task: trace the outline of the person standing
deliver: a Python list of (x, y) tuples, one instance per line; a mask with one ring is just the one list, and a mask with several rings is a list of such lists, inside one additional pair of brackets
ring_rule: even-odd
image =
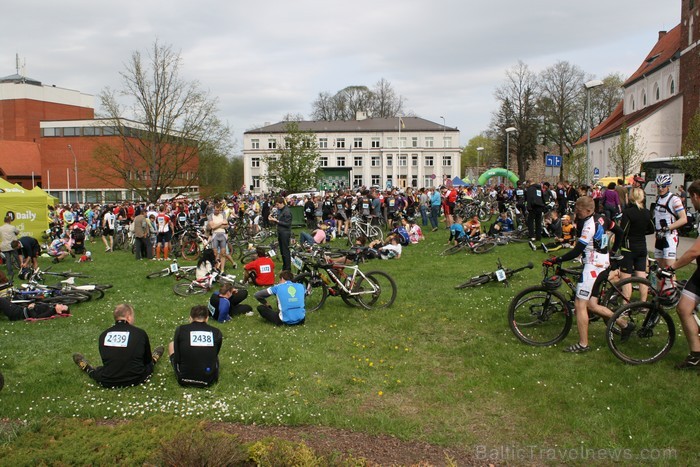
[(116, 215), (114, 214), (110, 205), (108, 205), (103, 213), (102, 218), (102, 239), (105, 246), (105, 252), (109, 252), (113, 251), (114, 236), (114, 232), (116, 219)]
[(218, 355), (221, 348), (223, 337), (220, 329), (208, 325), (209, 313), (206, 306), (200, 305), (191, 308), (190, 313), (189, 324), (180, 326), (176, 329), (173, 341), (169, 343), (168, 351), (170, 360), (178, 382), (182, 386), (207, 387), (217, 382), (219, 374), (219, 362)]
[(124, 303), (116, 306), (113, 313), (115, 324), (101, 334), (98, 343), (103, 366), (97, 367), (91, 366), (81, 353), (73, 353), (73, 360), (79, 368), (104, 387), (124, 387), (144, 383), (151, 375), (155, 365), (164, 352), (164, 346), (159, 346), (151, 352), (150, 342), (147, 333), (143, 330), (134, 326), (134, 310), (131, 305)]
[[(646, 278), (648, 257), (646, 236), (654, 233), (655, 229), (651, 214), (644, 205), (644, 192), (639, 188), (632, 188), (629, 195), (630, 203), (622, 210), (621, 227), (624, 233), (622, 247), (623, 258), (620, 264), (620, 278), (624, 279), (634, 275), (639, 277)], [(642, 301), (646, 301), (647, 293), (647, 286), (640, 285), (640, 292)], [(624, 296), (631, 296), (631, 284), (627, 284), (623, 290)]]
[(157, 234), (155, 255), (153, 259), (161, 260), (161, 249), (163, 253), (163, 257), (166, 261), (170, 260), (169, 256), (170, 248), (170, 241), (172, 236), (173, 224), (170, 216), (165, 211), (165, 205), (160, 205), (159, 212), (156, 217)]
[[(276, 325), (297, 325), (305, 323), (305, 307), (304, 300), (305, 290), (303, 285), (291, 281), (293, 277), (291, 271), (287, 270), (283, 270), (279, 276), (280, 280), (278, 284), (267, 289), (260, 290), (255, 294), (255, 298), (262, 304), (257, 307), (260, 316)], [(276, 295), (279, 311), (273, 310), (267, 303), (266, 298)]]
[(425, 188), (421, 188), (419, 191), (419, 197), (418, 199), (420, 212), (421, 216), (422, 226), (425, 227), (428, 225), (428, 212), (430, 208), (430, 201), (428, 196), (425, 191)]
[(283, 263), (283, 270), (291, 270), (291, 263), (290, 244), (292, 232), (291, 233), (292, 214), (283, 197), (278, 197), (275, 202), (277, 213), (276, 217), (272, 215), (269, 218), (270, 222), (277, 224), (277, 235), (280, 253), (282, 255)]
[(134, 226), (134, 248), (136, 260), (152, 257), (150, 237), (150, 225), (143, 209), (137, 208), (133, 224)]
[(20, 233), (18, 228), (12, 225), (12, 221), (14, 220), (14, 215), (9, 211), (4, 218), (4, 224), (0, 228), (0, 250), (4, 256), (4, 260), (6, 265), (9, 280), (13, 282), (14, 272), (14, 267), (16, 264), (19, 268), (19, 258), (17, 249), (12, 247), (13, 242), (17, 241), (19, 233)]
[(528, 213), (527, 220), (528, 230), (530, 241), (540, 241), (542, 233), (542, 218), (545, 207), (541, 185), (535, 182), (528, 186), (526, 192), (526, 200)]
[(438, 221), (441, 207), (442, 203), (442, 198), (440, 193), (438, 189), (433, 188), (430, 197), (430, 217), (429, 217), (433, 232), (438, 231)]
[(226, 250), (228, 238), (227, 239), (228, 220), (221, 210), (218, 204), (214, 204), (213, 212), (208, 221), (208, 226), (212, 233), (212, 236), (210, 242), (210, 248), (212, 248), (216, 255), (216, 259), (220, 262), (220, 270), (224, 272), (226, 259), (228, 255)]
[(679, 240), (677, 229), (681, 227), (687, 223), (687, 215), (681, 199), (677, 195), (670, 193), (671, 177), (667, 174), (660, 174), (654, 179), (657, 186), (658, 194), (654, 208), (654, 214), (656, 237), (654, 257), (662, 268), (668, 266), (676, 260), (676, 251)]

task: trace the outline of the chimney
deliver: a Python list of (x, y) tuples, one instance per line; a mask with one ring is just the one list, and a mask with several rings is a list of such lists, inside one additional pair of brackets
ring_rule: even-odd
[(659, 31), (658, 34), (658, 40), (661, 40), (667, 33), (667, 31)]
[(362, 111), (357, 111), (356, 114), (356, 121), (359, 121), (367, 119), (367, 115), (366, 112)]

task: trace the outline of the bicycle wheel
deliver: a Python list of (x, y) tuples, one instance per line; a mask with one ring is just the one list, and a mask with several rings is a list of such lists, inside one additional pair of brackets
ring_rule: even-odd
[(173, 289), (174, 293), (180, 296), (186, 297), (192, 295), (203, 294), (208, 291), (205, 287), (195, 286), (190, 282), (181, 282), (174, 284)]
[(391, 306), (395, 300), (397, 292), (397, 287), (393, 278), (386, 273), (381, 271), (372, 271), (364, 274), (367, 279), (368, 285), (361, 276), (356, 282), (351, 292), (358, 294), (356, 298), (360, 305), (367, 309), (382, 308), (386, 308)]
[(56, 304), (73, 305), (79, 303), (79, 299), (77, 297), (68, 295), (59, 295), (61, 296), (48, 297), (41, 300), (41, 302), (51, 304)]
[(166, 276), (170, 275), (170, 270), (167, 268), (151, 273), (146, 276), (147, 279), (151, 279), (163, 277), (168, 277)]
[(517, 338), (523, 342), (535, 346), (551, 346), (563, 340), (569, 332), (572, 325), (572, 310), (568, 308), (567, 300), (560, 292), (547, 290), (544, 286), (534, 286), (525, 289), (513, 298), (510, 304), (508, 312), (508, 320), (510, 328)]
[(383, 233), (381, 229), (379, 227), (375, 226), (369, 226), (368, 232), (369, 238), (367, 239), (371, 241), (374, 240), (378, 240), (383, 241)]
[[(609, 348), (616, 357), (627, 364), (634, 365), (656, 362), (665, 356), (671, 349), (675, 340), (675, 326), (671, 317), (660, 307), (648, 302), (634, 302), (626, 305), (618, 309), (608, 323), (607, 327), (606, 338)], [(624, 342), (622, 334), (619, 330), (618, 320), (625, 321), (628, 325), (632, 324), (636, 327)]]
[(473, 277), (464, 283), (459, 285), (455, 286), (455, 289), (460, 289), (482, 285), (490, 281), (490, 275), (486, 274), (481, 274), (483, 275)]
[[(79, 289), (80, 292), (89, 294), (91, 296), (91, 300), (98, 300), (103, 298), (105, 294), (104, 290), (101, 289), (93, 286), (80, 286)], [(83, 289), (82, 287), (89, 287), (87, 288)], [(92, 288), (88, 288), (90, 287), (94, 287)]]
[(183, 259), (192, 261), (197, 259), (199, 255), (199, 247), (198, 242), (196, 238), (188, 238), (183, 241), (181, 249), (181, 254)]
[(247, 250), (241, 257), (240, 261), (244, 265), (258, 258), (256, 250)]
[(492, 241), (485, 241), (475, 246), (472, 250), (475, 254), (482, 254), (490, 251), (494, 248), (496, 247), (496, 243)]
[[(605, 291), (600, 304), (613, 311), (628, 303), (640, 301), (651, 301), (651, 298), (655, 296), (656, 292), (651, 285), (649, 280), (641, 277), (631, 276), (608, 286)], [(625, 297), (625, 285), (631, 284), (629, 297)], [(645, 285), (647, 288), (646, 296), (643, 297), (641, 291)]]
[(463, 243), (459, 243), (456, 245), (454, 245), (446, 249), (439, 254), (442, 256), (447, 256), (455, 254), (461, 251), (466, 245)]
[(490, 219), (492, 215), (490, 209), (486, 206), (487, 207), (483, 207), (479, 208), (478, 213), (478, 218), (481, 222), (485, 222), (489, 220)]
[(103, 290), (106, 290), (111, 288), (114, 286), (111, 284), (94, 284), (95, 288)]
[(292, 281), (303, 285), (305, 289), (305, 295), (304, 302), (306, 312), (311, 312), (319, 310), (323, 306), (328, 295), (328, 287), (320, 276), (315, 276), (308, 272), (297, 275)]

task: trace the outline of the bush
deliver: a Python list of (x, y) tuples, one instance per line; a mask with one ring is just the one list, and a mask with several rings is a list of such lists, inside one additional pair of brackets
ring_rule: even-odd
[(207, 433), (201, 430), (196, 430), (189, 433), (178, 434), (174, 439), (161, 443), (159, 460), (163, 465), (178, 466), (188, 465), (207, 466), (249, 466), (256, 465), (248, 460), (248, 455), (245, 449), (235, 436), (220, 432)]

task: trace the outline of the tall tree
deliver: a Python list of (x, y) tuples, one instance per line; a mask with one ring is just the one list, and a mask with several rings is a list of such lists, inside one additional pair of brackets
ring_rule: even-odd
[(609, 159), (618, 176), (625, 180), (627, 176), (631, 174), (638, 169), (644, 157), (645, 145), (639, 133), (638, 128), (630, 132), (627, 126), (623, 125), (620, 131), (619, 138), (612, 144)]
[(182, 63), (180, 55), (171, 48), (156, 41), (144, 57), (139, 51), (134, 51), (120, 74), (123, 88), (119, 90), (105, 89), (98, 95), (104, 116), (118, 140), (117, 144), (104, 143), (97, 146), (92, 156), (99, 169), (93, 172), (105, 182), (118, 186), (127, 186), (149, 201), (154, 202), (170, 187), (179, 187), (179, 193), (185, 192), (198, 183), (198, 159), (201, 152), (227, 155), (232, 147), (229, 128), (217, 118), (217, 100), (201, 89), (198, 82), (184, 80), (180, 74)]
[(367, 86), (349, 86), (332, 95), (328, 92), (321, 92), (312, 105), (311, 119), (316, 120), (332, 121), (339, 120), (352, 120), (356, 118), (357, 112), (364, 112), (373, 117), (382, 118), (389, 118), (404, 115), (404, 98), (397, 95), (388, 81), (382, 78), (371, 91)]
[(692, 118), (689, 124), (688, 132), (682, 144), (682, 153), (676, 160), (685, 173), (689, 174), (693, 180), (700, 179), (700, 109)]
[(401, 96), (398, 96), (389, 82), (382, 77), (375, 85), (373, 89), (373, 100), (371, 109), (370, 109), (372, 117), (377, 118), (390, 118), (402, 115), (404, 111), (404, 103), (405, 99)]
[(295, 192), (304, 191), (317, 185), (319, 174), (319, 154), (315, 134), (311, 132), (301, 131), (297, 122), (288, 122), (285, 126), (285, 135), (283, 141), (278, 142), (277, 148), (270, 153), (266, 154), (262, 158), (267, 167), (267, 172), (263, 177), (271, 188), (275, 188), (287, 192)]
[[(529, 161), (536, 157), (536, 147), (540, 124), (536, 103), (538, 88), (536, 77), (524, 62), (520, 61), (516, 65), (506, 71), (506, 78), (503, 84), (496, 89), (495, 96), (499, 104), (499, 111), (493, 118), (491, 128), (492, 136), (500, 142), (500, 152), (503, 156), (503, 162), (510, 158), (511, 166), (514, 157), (517, 165), (518, 177), (524, 178), (529, 166)], [(506, 134), (505, 129), (512, 126), (518, 130), (510, 139), (510, 145), (506, 144)], [(510, 148), (511, 156), (505, 157), (506, 145)]]

